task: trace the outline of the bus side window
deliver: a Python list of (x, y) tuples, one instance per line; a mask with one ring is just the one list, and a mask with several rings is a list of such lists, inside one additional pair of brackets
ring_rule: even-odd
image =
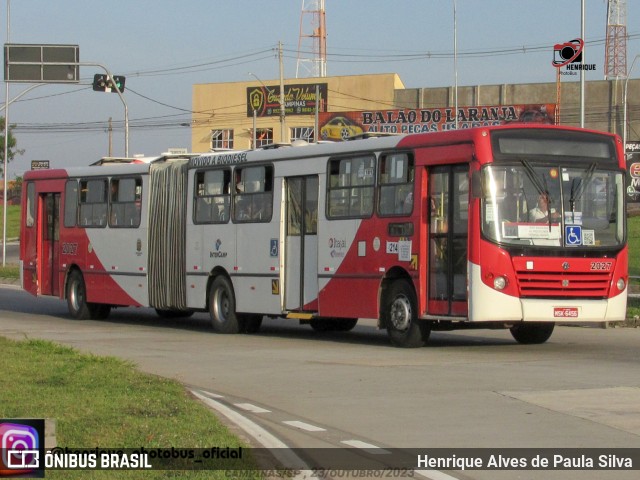
[(218, 170), (209, 170), (196, 172), (195, 177), (196, 186), (195, 190), (194, 213), (194, 223), (225, 223), (229, 220), (230, 190), (230, 185), (231, 173), (229, 169), (222, 169)]
[(77, 180), (70, 180), (66, 182), (65, 189), (65, 196), (64, 200), (65, 204), (64, 211), (64, 227), (75, 227), (77, 222), (78, 202), (78, 184)]
[(413, 158), (405, 153), (388, 155), (381, 158), (379, 169), (379, 185), (378, 214), (382, 216), (401, 215), (407, 215), (411, 214), (413, 210), (414, 172), (414, 165)]
[(137, 228), (140, 224), (141, 212), (142, 186), (142, 182), (141, 178), (112, 178), (110, 185), (110, 206), (109, 225), (113, 227)]
[(95, 180), (80, 180), (80, 201), (79, 222), (80, 226), (89, 227), (104, 227), (107, 223), (107, 179), (97, 179)]
[(346, 218), (363, 218), (371, 216), (373, 212), (373, 202), (375, 186), (375, 157), (370, 155), (348, 158), (329, 160), (329, 180), (327, 186), (327, 217), (331, 219)]
[(273, 167), (269, 166), (257, 166), (255, 167), (246, 167), (235, 170), (234, 199), (234, 221), (241, 223), (255, 222), (264, 223), (270, 222), (272, 217), (273, 187)]

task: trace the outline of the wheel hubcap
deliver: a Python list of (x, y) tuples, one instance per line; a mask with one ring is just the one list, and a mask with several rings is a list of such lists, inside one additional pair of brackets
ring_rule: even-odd
[(214, 303), (216, 317), (219, 321), (224, 322), (227, 320), (229, 311), (229, 299), (224, 291), (220, 290), (216, 292)]
[(408, 298), (404, 295), (396, 298), (391, 305), (391, 321), (394, 328), (399, 331), (406, 331), (409, 327), (411, 323), (412, 312), (411, 305)]
[(73, 307), (76, 311), (79, 310), (80, 306), (83, 301), (83, 293), (81, 288), (78, 282), (74, 282), (72, 286), (71, 293), (71, 302)]

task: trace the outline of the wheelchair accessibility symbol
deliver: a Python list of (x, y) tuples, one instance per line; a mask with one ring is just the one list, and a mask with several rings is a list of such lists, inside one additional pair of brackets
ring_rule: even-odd
[(574, 246), (582, 244), (582, 226), (565, 226), (565, 244), (569, 246)]
[(270, 239), (270, 257), (278, 257), (278, 239)]

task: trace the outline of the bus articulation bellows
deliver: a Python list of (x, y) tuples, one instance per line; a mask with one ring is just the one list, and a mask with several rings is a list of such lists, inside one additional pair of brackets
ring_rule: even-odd
[(419, 347), (426, 343), (431, 331), (465, 328), (508, 328), (519, 343), (543, 343), (551, 336), (555, 323), (624, 321), (628, 283), (623, 156), (619, 137), (607, 133), (544, 125), (509, 125), (446, 132), (364, 139), (337, 143), (176, 156), (164, 155), (145, 163), (107, 160), (92, 166), (27, 172), (24, 177), (21, 240), (22, 287), (35, 295), (56, 296), (67, 301), (72, 318), (105, 318), (114, 306), (150, 306), (163, 316), (187, 316), (196, 311), (209, 311), (213, 328), (220, 333), (257, 332), (265, 316), (295, 318), (319, 330), (350, 331), (360, 318), (374, 318), (396, 347)]

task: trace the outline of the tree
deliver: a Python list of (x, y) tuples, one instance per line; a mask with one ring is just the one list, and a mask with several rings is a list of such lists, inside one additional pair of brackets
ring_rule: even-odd
[[(8, 136), (8, 155), (7, 162), (11, 162), (17, 155), (22, 155), (25, 151), (16, 148), (17, 144), (16, 140), (12, 133), (12, 129), (16, 126), (14, 125), (9, 125)], [(5, 121), (5, 117), (0, 117), (0, 175), (3, 175), (4, 163), (4, 156), (5, 140), (4, 135)]]

